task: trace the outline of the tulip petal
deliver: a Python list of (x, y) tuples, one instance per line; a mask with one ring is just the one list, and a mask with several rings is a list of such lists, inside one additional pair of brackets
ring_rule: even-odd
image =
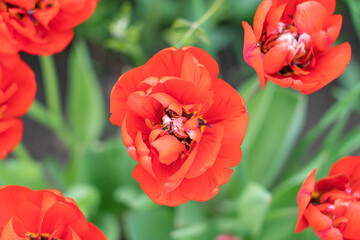
[(344, 72), (351, 58), (351, 48), (348, 42), (331, 48), (323, 52), (319, 53), (316, 57), (316, 65), (311, 69), (309, 74), (305, 76), (300, 76), (299, 79), (303, 79), (303, 81), (307, 81), (307, 79), (317, 83), (314, 87), (306, 90), (300, 90), (304, 94), (309, 94), (314, 92), (325, 86), (338, 77)]
[(7, 108), (3, 115), (14, 116), (21, 116), (25, 114), (33, 103), (35, 96), (37, 87), (36, 85), (35, 76), (31, 68), (23, 61), (19, 61), (16, 67), (9, 69), (5, 69), (2, 71), (2, 75), (0, 87), (3, 90), (7, 88), (11, 85), (17, 88), (14, 93), (9, 99), (4, 102), (0, 102), (0, 104), (6, 104)]
[(184, 50), (188, 53), (190, 53), (198, 60), (201, 65), (203, 65), (208, 72), (210, 76), (211, 79), (214, 80), (218, 77), (219, 73), (219, 67), (216, 61), (204, 50), (199, 48), (194, 47), (190, 47), (186, 46), (188, 47), (183, 47), (182, 50)]
[(320, 3), (313, 1), (308, 1), (297, 5), (296, 7), (296, 11), (294, 17), (294, 24), (297, 29), (300, 33), (307, 33), (310, 35), (319, 31), (324, 28), (323, 27), (327, 16), (326, 15), (326, 9)]
[(288, 56), (289, 50), (289, 46), (286, 42), (282, 42), (269, 50), (262, 58), (263, 62), (264, 68), (265, 73), (270, 74), (276, 73), (280, 71), (283, 67), (286, 62), (286, 60)]
[(160, 194), (160, 190), (158, 186), (158, 182), (147, 172), (138, 164), (134, 169), (132, 175), (140, 184), (141, 189), (142, 188), (146, 195), (147, 195), (155, 202), (160, 205), (175, 206), (182, 204), (189, 201), (189, 199), (183, 196), (181, 193), (179, 188), (175, 189), (175, 190), (165, 194), (161, 195)]
[[(76, 7), (77, 6), (73, 4), (66, 6), (62, 5), (60, 10), (56, 17), (50, 22), (49, 26), (54, 29), (58, 31), (65, 31), (74, 27), (80, 24), (85, 21), (92, 15), (95, 10), (96, 9), (98, 0), (87, 0), (82, 3), (78, 4), (80, 8), (80, 9)], [(73, 1), (71, 2), (76, 4), (80, 2), (81, 1)]]
[(309, 225), (313, 230), (319, 238), (323, 239), (334, 240), (343, 240), (342, 234), (337, 230), (333, 228), (332, 224), (332, 220), (327, 216), (321, 213), (313, 204), (309, 204), (309, 205), (304, 214), (307, 221)]
[(143, 79), (141, 68), (138, 67), (131, 70), (120, 76), (113, 88), (112, 88), (110, 96), (110, 114), (111, 112), (110, 120), (112, 124), (116, 125), (121, 126), (127, 109), (127, 106), (126, 102), (128, 97), (132, 92), (136, 91), (136, 87)]
[(313, 0), (317, 2), (318, 2), (326, 9), (327, 13), (329, 16), (333, 14), (335, 10), (336, 6), (336, 0)]
[(266, 19), (267, 27), (266, 31), (268, 35), (273, 33), (273, 31), (277, 28), (284, 11), (287, 5), (287, 3), (285, 3), (279, 6), (272, 6), (272, 7), (269, 12)]
[(360, 223), (360, 202), (356, 201), (352, 201), (349, 206), (345, 217), (348, 221), (344, 224), (343, 223), (343, 227), (340, 227), (341, 229), (342, 234), (345, 239), (357, 239), (360, 235), (360, 227), (359, 229)]
[(330, 176), (341, 174), (346, 174), (348, 177), (350, 181), (351, 188), (352, 188), (354, 192), (360, 192), (360, 156), (357, 156), (353, 157), (350, 156), (342, 158), (335, 163), (332, 166), (330, 170), (329, 175)]
[[(19, 236), (15, 229), (16, 229), (16, 225), (19, 226), (21, 226), (21, 222), (20, 221), (17, 217), (13, 217), (7, 222), (3, 229), (1, 233), (0, 240), (23, 240), (23, 238), (21, 235)], [(22, 226), (22, 231), (24, 234), (24, 226)]]
[(259, 40), (261, 36), (263, 30), (263, 26), (265, 21), (266, 16), (272, 5), (272, 1), (270, 0), (263, 0), (258, 7), (255, 14), (253, 24), (254, 33), (256, 40)]
[(171, 135), (166, 135), (161, 137), (154, 141), (151, 145), (158, 151), (159, 155), (159, 161), (164, 164), (169, 165), (176, 161), (179, 157), (181, 153), (182, 152), (186, 150), (184, 144), (180, 142), (177, 138)]
[(314, 189), (315, 181), (315, 177), (316, 169), (314, 169), (309, 175), (304, 182), (301, 187), (297, 195), (297, 203), (299, 208), (297, 224), (295, 228), (295, 232), (297, 233), (302, 231), (303, 230), (309, 225), (306, 219), (305, 218), (305, 213), (308, 206), (310, 202), (311, 198), (311, 193)]
[(103, 232), (99, 230), (96, 226), (91, 223), (89, 223), (89, 231), (83, 238), (83, 239), (92, 240), (107, 239)]
[(208, 169), (213, 166), (218, 156), (219, 151), (221, 147), (221, 143), (224, 132), (224, 130), (222, 126), (215, 125), (210, 128), (206, 128), (200, 141), (198, 145), (198, 150), (193, 163), (186, 175), (185, 178), (192, 178), (197, 177), (202, 174)]
[(8, 153), (14, 150), (16, 146), (20, 143), (22, 137), (23, 129), (23, 125), (21, 120), (17, 119), (9, 119), (7, 120), (0, 120), (0, 160), (6, 157)]
[(22, 49), (22, 51), (23, 51), (29, 54), (36, 55), (49, 55), (63, 51), (69, 44), (73, 38), (74, 36), (74, 32), (73, 29), (61, 32), (57, 32), (52, 30), (46, 31), (46, 35), (42, 38), (46, 39), (47, 44), (41, 43), (37, 43), (33, 41), (29, 40), (25, 43)]
[(244, 43), (243, 54), (245, 62), (250, 66), (254, 68), (257, 74), (261, 84), (262, 88), (264, 89), (266, 82), (264, 75), (263, 61), (262, 61), (260, 48), (257, 45), (257, 40), (251, 27), (248, 23), (243, 21), (242, 23), (244, 30)]
[(181, 185), (180, 186), (182, 194), (186, 197), (193, 200), (202, 202), (207, 201), (217, 195), (219, 188), (213, 176), (209, 170), (208, 171), (201, 175), (195, 178), (188, 179), (184, 179)]
[[(185, 53), (182, 71), (181, 74), (181, 78), (192, 83), (197, 90), (201, 92), (208, 91), (212, 84), (212, 80), (209, 73), (206, 68), (202, 65), (198, 63), (195, 63), (198, 61), (194, 56), (189, 53)], [(217, 78), (213, 79), (214, 80)]]

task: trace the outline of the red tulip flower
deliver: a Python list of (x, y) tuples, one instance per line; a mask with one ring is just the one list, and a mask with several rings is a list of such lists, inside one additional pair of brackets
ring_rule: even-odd
[(98, 0), (0, 0), (0, 53), (13, 54), (22, 51), (36, 55), (50, 55), (61, 51), (69, 44), (73, 37), (74, 33), (73, 28), (89, 18), (96, 8)]
[(217, 194), (220, 186), (227, 183), (232, 173), (231, 167), (238, 165), (241, 159), (241, 145), (244, 138), (248, 122), (248, 114), (242, 97), (230, 85), (218, 78), (219, 70), (217, 63), (204, 50), (193, 47), (185, 47), (181, 49), (170, 48), (165, 49), (154, 56), (144, 65), (134, 69), (120, 76), (111, 93), (110, 100), (111, 122), (121, 127), (123, 141), (131, 157), (135, 159), (138, 163), (133, 172), (133, 176), (140, 184), (145, 193), (156, 203), (162, 205), (174, 206), (182, 204), (190, 200), (201, 201), (207, 201)]
[(301, 231), (309, 226), (313, 229), (317, 236), (323, 240), (360, 240), (360, 162), (360, 156), (355, 157), (345, 157), (341, 159), (333, 165), (327, 177), (321, 179), (315, 183), (315, 175), (316, 169), (310, 174), (303, 184), (297, 196), (299, 208), (299, 216), (295, 232)]
[(340, 32), (342, 24), (342, 15), (333, 15), (335, 8), (336, 0), (263, 0), (256, 11), (252, 28), (247, 22), (243, 22), (243, 26), (245, 31), (243, 53), (246, 62), (255, 69), (263, 89), (269, 80), (282, 87), (286, 88), (291, 87), (305, 94), (313, 93), (326, 85), (341, 75), (345, 70), (351, 58), (351, 48), (348, 43), (344, 43), (335, 47), (330, 47), (336, 40)]
[(107, 239), (99, 229), (87, 221), (74, 200), (63, 196), (58, 190), (45, 190), (35, 191), (25, 187), (19, 186), (2, 186), (0, 189), (0, 240), (79, 240), (105, 240)]
[(19, 118), (27, 112), (34, 100), (36, 92), (36, 85), (34, 73), (30, 67), (20, 59), (19, 55), (10, 55), (0, 54), (0, 160), (6, 157), (8, 153), (14, 149), (21, 140), (23, 128), (22, 122)]

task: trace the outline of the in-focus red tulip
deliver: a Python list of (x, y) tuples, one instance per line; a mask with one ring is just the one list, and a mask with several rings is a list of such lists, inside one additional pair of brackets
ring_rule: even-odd
[(105, 235), (95, 226), (87, 221), (85, 217), (82, 213), (73, 199), (64, 196), (57, 190), (43, 190), (35, 191), (25, 187), (19, 186), (2, 186), (0, 189), (0, 239), (3, 240), (68, 240), (106, 240)]
[(298, 193), (297, 198), (299, 209), (299, 213), (298, 220), (295, 232), (299, 232), (310, 226), (320, 239), (325, 240), (360, 240), (360, 156), (354, 157), (345, 157), (333, 164), (328, 176), (319, 180), (315, 184), (315, 175), (316, 169), (310, 174), (303, 184)]
[(263, 0), (257, 10), (254, 17), (253, 28), (246, 22), (242, 22), (245, 31), (243, 52), (245, 61), (256, 71), (263, 89), (269, 80), (282, 87), (286, 88), (291, 87), (305, 94), (309, 94), (314, 92), (325, 86), (338, 77), (344, 72), (351, 58), (351, 48), (349, 43), (344, 43), (335, 47), (330, 47), (336, 40), (340, 32), (342, 24), (342, 15), (333, 15), (335, 10), (336, 0)]
[(145, 193), (156, 203), (162, 205), (174, 206), (182, 204), (190, 200), (201, 201), (207, 201), (217, 194), (220, 186), (227, 183), (232, 173), (232, 168), (239, 164), (241, 157), (241, 145), (244, 138), (248, 122), (248, 114), (242, 97), (229, 85), (224, 81), (218, 78), (219, 70), (218, 66), (214, 59), (203, 50), (195, 47), (185, 47), (181, 49), (170, 48), (165, 49), (155, 55), (144, 65), (134, 69), (120, 76), (111, 93), (110, 100), (111, 122), (121, 127), (123, 141), (131, 157), (135, 159), (138, 163), (133, 172), (133, 176), (140, 184)]
[(19, 143), (22, 137), (23, 126), (22, 122), (19, 118), (27, 112), (34, 100), (36, 92), (36, 85), (34, 73), (28, 65), (20, 59), (19, 55), (10, 55), (0, 54), (0, 160), (6, 157), (8, 153), (12, 151)]
[(73, 37), (74, 33), (73, 28), (88, 19), (94, 11), (97, 5), (97, 0), (0, 0), (0, 53), (13, 54), (22, 51), (36, 55), (50, 55), (61, 51), (69, 44)]

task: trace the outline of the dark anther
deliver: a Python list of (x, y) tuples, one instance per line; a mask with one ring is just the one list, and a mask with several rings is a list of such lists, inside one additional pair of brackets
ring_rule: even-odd
[(188, 114), (184, 112), (183, 111), (183, 115), (182, 116), (187, 118), (188, 119), (192, 118), (194, 115), (193, 111), (192, 113), (188, 113)]
[(198, 127), (204, 126), (202, 125), (205, 125), (211, 128), (211, 126), (205, 122), (203, 121), (205, 120), (199, 119), (198, 120), (198, 124), (199, 122)]
[(48, 9), (52, 7), (52, 4), (48, 3), (46, 6), (47, 9), (48, 7)]
[(173, 111), (169, 109), (165, 109), (165, 113), (171, 118), (176, 117), (178, 117), (177, 113), (176, 113)]
[(290, 66), (285, 66), (278, 72), (281, 74), (285, 74), (283, 75), (290, 73), (294, 72), (293, 71)]
[(168, 127), (171, 126), (172, 123), (169, 123), (163, 127), (162, 130), (164, 130)]

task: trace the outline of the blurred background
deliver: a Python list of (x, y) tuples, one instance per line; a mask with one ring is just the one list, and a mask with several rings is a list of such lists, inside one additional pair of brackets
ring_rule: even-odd
[[(293, 234), (297, 216), (296, 194), (302, 182), (315, 166), (319, 169), (317, 177), (325, 177), (332, 163), (345, 155), (360, 155), (360, 67), (360, 0), (337, 0), (336, 13), (343, 15), (343, 27), (336, 44), (350, 42), (352, 49), (352, 59), (346, 71), (341, 77), (319, 91), (307, 96), (290, 89), (283, 89), (271, 83), (262, 91), (254, 70), (243, 61), (243, 35), (242, 20), (251, 23), (260, 0), (137, 0), (129, 1), (100, 0), (93, 16), (87, 21), (76, 28), (76, 35), (71, 45), (52, 59), (22, 54), (22, 58), (35, 70), (38, 86), (37, 101), (24, 119), (24, 136), (22, 142), (37, 164), (19, 160), (16, 153), (0, 163), (0, 184), (20, 184), (34, 189), (56, 188), (75, 199), (89, 220), (102, 229), (110, 240), (215, 239), (226, 233), (243, 240), (259, 240), (318, 239), (310, 229), (300, 234)], [(179, 47), (190, 44), (205, 49), (219, 64), (221, 77), (239, 91), (245, 99), (250, 118), (248, 131), (242, 148), (244, 153), (241, 163), (235, 170), (229, 183), (221, 188), (217, 197), (205, 203), (190, 202), (175, 208), (157, 206), (143, 193), (138, 184), (130, 175), (136, 162), (129, 157), (121, 141), (120, 129), (109, 122), (109, 98), (111, 89), (120, 75), (130, 69), (143, 64), (153, 55), (164, 48), (171, 46)], [(42, 78), (48, 75), (42, 71), (44, 64), (55, 64), (59, 83), (59, 96), (61, 100), (61, 117), (46, 113), (45, 106), (49, 97)]]

